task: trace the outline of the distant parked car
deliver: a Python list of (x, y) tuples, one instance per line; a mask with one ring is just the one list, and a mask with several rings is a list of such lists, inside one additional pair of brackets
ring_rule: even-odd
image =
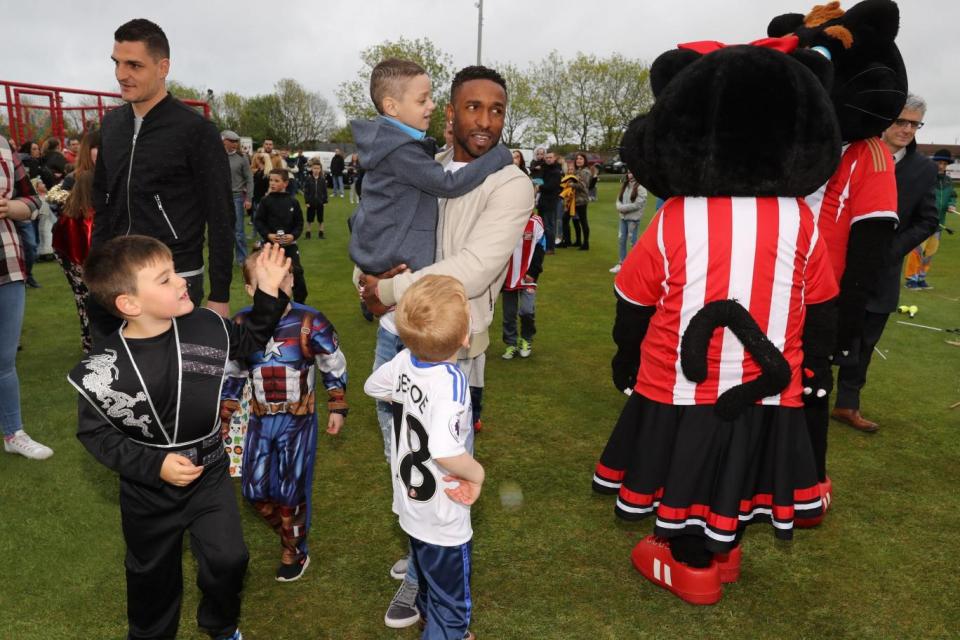
[(618, 155), (611, 158), (601, 166), (602, 171), (608, 173), (621, 174), (626, 173), (627, 169), (625, 164)]

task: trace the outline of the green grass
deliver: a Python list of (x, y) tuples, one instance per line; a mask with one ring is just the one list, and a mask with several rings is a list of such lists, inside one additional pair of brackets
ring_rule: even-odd
[[(960, 615), (956, 536), (960, 529), (960, 410), (948, 407), (960, 399), (960, 349), (945, 343), (946, 334), (897, 324), (894, 314), (879, 346), (886, 358), (875, 357), (863, 401), (865, 414), (883, 425), (876, 435), (865, 435), (835, 423), (830, 432), (830, 467), (837, 503), (819, 530), (799, 531), (791, 544), (778, 543), (767, 525), (750, 528), (745, 538), (743, 576), (713, 608), (695, 608), (650, 585), (630, 567), (629, 552), (636, 541), (651, 531), (651, 521), (626, 526), (615, 519), (611, 500), (590, 493), (591, 469), (625, 400), (608, 381), (613, 307), (609, 269), (616, 260), (615, 184), (600, 183), (601, 202), (590, 204), (591, 252), (561, 251), (547, 259), (537, 303), (538, 334), (531, 359), (502, 361), (498, 313), (488, 360), (483, 432), (477, 439), (478, 456), (489, 472), (485, 491), (473, 512), (475, 535), (475, 630), (482, 639), (572, 638), (745, 637), (852, 638), (956, 637)], [(29, 291), (19, 366), (25, 424), (32, 436), (56, 449), (56, 456), (42, 463), (0, 454), (0, 639), (121, 638), (126, 631), (123, 556), (115, 476), (93, 460), (75, 439), (75, 395), (63, 376), (81, 356), (74, 303), (58, 266), (46, 262), (35, 269), (44, 288)], [(251, 561), (244, 595), (242, 628), (249, 639), (314, 639), (417, 638), (416, 628), (393, 632), (382, 625), (383, 612), (397, 585), (386, 571), (407, 547), (390, 509), (390, 483), (372, 403), (360, 390), (372, 363), (375, 328), (359, 315), (346, 252), (346, 201), (337, 199), (327, 208), (327, 240), (301, 241), (312, 304), (322, 309), (338, 327), (349, 363), (351, 414), (339, 439), (320, 434), (314, 496), (311, 568), (300, 582), (280, 585), (273, 578), (279, 543), (248, 507), (241, 510)], [(960, 239), (947, 235), (930, 275), (933, 292), (903, 292), (903, 301), (921, 308), (913, 322), (942, 328), (960, 325)], [(197, 593), (192, 555), (185, 551), (185, 589), (180, 638), (202, 638), (194, 622)], [(507, 482), (521, 486), (524, 500), (519, 508), (504, 507), (498, 493)], [(246, 303), (235, 276), (234, 309)]]

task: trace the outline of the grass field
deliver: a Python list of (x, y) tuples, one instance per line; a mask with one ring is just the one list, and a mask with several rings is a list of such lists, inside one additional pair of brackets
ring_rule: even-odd
[[(879, 433), (868, 436), (836, 423), (831, 428), (829, 463), (836, 502), (821, 528), (797, 532), (793, 543), (778, 543), (767, 525), (750, 528), (745, 538), (742, 577), (714, 607), (696, 608), (649, 584), (632, 569), (628, 556), (634, 543), (652, 530), (651, 520), (625, 526), (614, 518), (612, 500), (591, 494), (591, 469), (625, 400), (609, 381), (613, 308), (610, 268), (616, 260), (615, 184), (601, 183), (599, 202), (590, 205), (591, 252), (564, 250), (547, 259), (537, 304), (538, 333), (531, 359), (502, 361), (498, 313), (488, 358), (483, 431), (476, 448), (489, 477), (475, 509), (474, 631), (482, 639), (754, 638), (943, 638), (960, 636), (960, 584), (956, 533), (960, 532), (960, 409), (948, 408), (960, 399), (960, 348), (944, 343), (957, 336), (895, 323), (904, 316), (891, 316), (863, 398), (863, 413), (882, 424)], [(26, 429), (57, 452), (45, 463), (0, 453), (0, 640), (120, 639), (126, 632), (123, 560), (116, 477), (87, 454), (75, 438), (75, 395), (63, 376), (81, 356), (74, 303), (57, 264), (45, 263), (35, 269), (43, 288), (29, 291), (19, 366)], [(349, 363), (351, 412), (341, 437), (319, 436), (310, 568), (301, 581), (287, 585), (273, 581), (279, 543), (249, 508), (242, 509), (244, 532), (251, 553), (241, 628), (250, 640), (417, 638), (416, 628), (392, 632), (381, 620), (396, 585), (387, 568), (405, 551), (406, 542), (390, 510), (390, 483), (372, 403), (361, 390), (372, 363), (375, 327), (359, 315), (346, 252), (346, 200), (336, 199), (327, 210), (327, 240), (302, 240), (311, 303), (324, 311), (338, 328)], [(946, 236), (929, 278), (934, 291), (903, 293), (902, 300), (921, 309), (912, 322), (941, 328), (960, 326), (960, 236)], [(185, 550), (185, 589), (180, 638), (203, 638), (195, 623), (196, 590), (193, 557)], [(515, 486), (523, 491), (520, 507), (500, 501), (501, 488)], [(234, 308), (246, 303), (235, 275)]]

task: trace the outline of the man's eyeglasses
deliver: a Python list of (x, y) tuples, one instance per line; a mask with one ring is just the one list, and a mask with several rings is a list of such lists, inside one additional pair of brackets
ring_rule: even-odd
[(894, 121), (894, 124), (897, 126), (903, 128), (909, 127), (918, 130), (923, 127), (925, 123), (921, 121), (910, 120), (908, 119), (899, 118)]

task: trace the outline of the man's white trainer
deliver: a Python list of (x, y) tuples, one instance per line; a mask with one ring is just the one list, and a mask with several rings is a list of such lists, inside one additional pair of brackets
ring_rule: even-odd
[(22, 429), (15, 432), (13, 436), (4, 438), (4, 450), (9, 453), (14, 453), (22, 455), (30, 459), (42, 460), (51, 457), (54, 453), (52, 449), (35, 441)]

